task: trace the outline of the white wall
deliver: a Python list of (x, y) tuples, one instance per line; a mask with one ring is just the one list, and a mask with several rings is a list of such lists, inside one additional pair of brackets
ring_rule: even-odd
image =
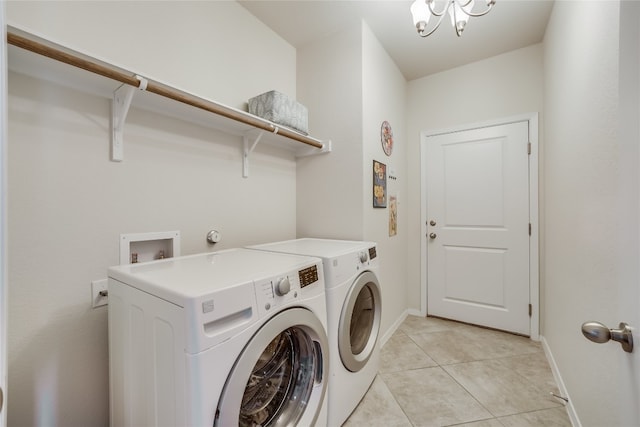
[[(407, 83), (404, 77), (365, 22), (362, 27), (363, 63), (362, 71), (363, 151), (362, 157), (363, 177), (361, 192), (364, 196), (363, 202), (363, 214), (364, 240), (377, 241), (382, 265), (381, 272), (383, 312), (381, 328), (384, 334), (389, 330), (407, 308), (406, 292), (407, 286), (407, 188), (407, 140), (405, 136), (406, 122), (405, 108)], [(372, 208), (373, 159), (383, 163), (387, 166), (387, 209)], [(382, 147), (380, 133), (381, 125), (386, 119), (393, 128), (393, 150), (390, 157), (385, 154)], [(390, 211), (389, 196), (397, 196), (397, 235), (389, 237), (389, 219)]]
[(582, 322), (595, 320), (615, 328), (623, 320), (637, 328), (639, 292), (638, 253), (638, 104), (639, 100), (638, 31), (640, 14), (634, 2), (608, 2), (605, 7), (598, 1), (580, 2), (555, 2), (545, 37), (545, 110), (547, 117), (545, 132), (546, 215), (547, 237), (545, 250), (546, 266), (546, 325), (544, 335), (564, 381), (572, 405), (583, 426), (619, 425), (627, 426), (640, 424), (638, 404), (640, 385), (640, 359), (636, 349), (634, 354), (624, 353), (616, 342), (598, 346), (588, 341), (579, 333)]
[(269, 90), (277, 90), (296, 98), (296, 51), (235, 1), (64, 1), (7, 1), (8, 23), (36, 34), (42, 34), (48, 39), (137, 73), (141, 75), (237, 108), (244, 108), (247, 99)]
[(362, 37), (359, 27), (354, 28), (300, 48), (297, 53), (298, 85), (297, 89), (299, 101), (309, 109), (309, 131), (318, 138), (332, 140), (332, 151), (329, 155), (299, 160), (297, 170), (297, 208), (298, 216), (297, 231), (298, 237), (315, 237), (362, 240), (363, 236), (362, 209), (362, 96)]
[[(409, 82), (407, 108), (408, 186), (409, 198), (407, 206), (409, 231), (408, 251), (409, 261), (408, 296), (409, 308), (419, 311), (421, 302), (425, 302), (426, 296), (421, 294), (420, 270), (421, 256), (421, 213), (420, 132), (443, 129), (535, 112), (541, 113), (539, 127), (543, 129), (543, 78), (542, 45), (538, 44)], [(543, 151), (541, 138), (539, 152)]]
[[(385, 334), (406, 309), (406, 252), (407, 230), (405, 201), (406, 197), (406, 145), (404, 136), (405, 122), (405, 79), (365, 22), (361, 22), (349, 29), (298, 49), (298, 96), (302, 103), (308, 106), (310, 113), (310, 128), (313, 133), (333, 140), (333, 152), (328, 156), (298, 161), (298, 237), (308, 236), (343, 239), (370, 240), (378, 242), (381, 267), (380, 274), (383, 310), (381, 332)], [(397, 195), (400, 202), (398, 235), (394, 237), (388, 237), (389, 209), (374, 209), (372, 199), (372, 162), (374, 158), (394, 170), (398, 180), (388, 180), (388, 190)], [(387, 120), (393, 125), (395, 145), (393, 156), (388, 157), (383, 152), (380, 140), (380, 127), (383, 120)]]
[[(106, 277), (106, 267), (117, 264), (119, 233), (181, 230), (183, 254), (296, 237), (296, 164), (291, 153), (260, 145), (251, 157), (251, 177), (242, 179), (240, 138), (132, 108), (125, 127), (125, 160), (121, 163), (109, 162), (110, 102), (104, 99), (11, 72), (9, 79), (9, 281), (9, 390), (8, 425), (105, 426), (108, 422), (107, 308), (91, 309), (90, 281)], [(248, 97), (272, 88), (295, 95), (295, 50), (260, 24), (235, 2), (44, 2), (11, 2), (8, 6), (9, 24), (26, 28), (128, 68), (234, 106), (242, 106)], [(206, 232), (214, 227), (221, 230), (224, 240), (214, 248), (205, 242)], [(142, 48), (136, 37), (162, 39), (162, 44)], [(188, 43), (182, 47), (175, 44), (178, 39)]]

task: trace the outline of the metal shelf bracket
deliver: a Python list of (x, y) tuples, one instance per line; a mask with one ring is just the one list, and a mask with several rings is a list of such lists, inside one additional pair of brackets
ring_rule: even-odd
[(148, 81), (141, 76), (135, 75), (140, 83), (137, 88), (127, 84), (123, 84), (114, 91), (112, 103), (112, 131), (111, 160), (118, 162), (123, 161), (123, 130), (127, 115), (136, 89), (142, 90), (146, 90)]
[(257, 135), (252, 144), (250, 140), (248, 133), (243, 136), (243, 178), (247, 178), (249, 175), (249, 156), (253, 151), (261, 139), (264, 134), (264, 131), (260, 131)]
[[(243, 135), (243, 178), (248, 178), (249, 174), (249, 159), (250, 155), (260, 141), (264, 134), (269, 132), (261, 130), (257, 133), (254, 131), (249, 131)], [(320, 154), (330, 153), (332, 150), (331, 140), (324, 142), (323, 143), (321, 148), (311, 148), (307, 150), (298, 151), (295, 156), (297, 158), (312, 156)], [(279, 129), (276, 125), (272, 133), (277, 134)], [(255, 134), (255, 139), (252, 141), (250, 136)]]

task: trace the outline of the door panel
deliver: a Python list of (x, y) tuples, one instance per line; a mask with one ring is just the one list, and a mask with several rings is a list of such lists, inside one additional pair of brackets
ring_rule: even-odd
[[(505, 284), (503, 272), (505, 268), (505, 250), (497, 249), (454, 247), (445, 247), (446, 286), (445, 295), (450, 301), (471, 302), (496, 307), (505, 307)], [(475, 282), (480, 285), (470, 288), (467, 284)], [(466, 268), (457, 268), (463, 264)]]
[(503, 199), (502, 155), (504, 141), (500, 139), (494, 139), (485, 141), (468, 141), (443, 145), (442, 152), (444, 163), (444, 183), (445, 223), (450, 226), (502, 226), (504, 220), (502, 199)]
[(428, 244), (427, 248), (428, 314), (529, 335), (529, 208), (528, 123), (524, 122), (470, 130), (428, 137), (426, 141), (427, 155), (427, 196)]

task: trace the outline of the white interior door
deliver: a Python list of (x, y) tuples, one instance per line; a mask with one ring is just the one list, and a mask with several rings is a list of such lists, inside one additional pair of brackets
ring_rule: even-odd
[(426, 138), (427, 266), (427, 314), (500, 329), (530, 336), (529, 207), (529, 133), (527, 120), (521, 122), (430, 136)]
[(7, 388), (6, 339), (7, 312), (6, 308), (7, 284), (7, 234), (7, 210), (6, 206), (7, 180), (6, 156), (7, 152), (7, 56), (5, 13), (5, 4), (3, 0), (0, 4), (0, 24), (2, 41), (0, 43), (0, 199), (0, 298), (0, 427), (4, 427), (6, 423), (6, 398), (5, 393)]

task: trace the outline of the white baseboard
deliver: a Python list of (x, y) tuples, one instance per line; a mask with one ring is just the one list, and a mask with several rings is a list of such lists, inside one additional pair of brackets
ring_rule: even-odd
[(426, 313), (423, 313), (422, 310), (418, 309), (408, 309), (408, 314), (410, 315), (422, 317), (426, 317)]
[(381, 338), (380, 343), (380, 347), (384, 346), (384, 345), (391, 337), (407, 317), (409, 313), (409, 310), (405, 310), (395, 321), (387, 331)]
[(561, 396), (566, 397), (568, 401), (565, 406), (570, 420), (573, 427), (582, 427), (577, 414), (573, 405), (561, 376), (557, 365), (553, 357), (553, 355), (544, 337), (540, 334), (539, 338), (542, 344), (544, 351), (560, 393)]

